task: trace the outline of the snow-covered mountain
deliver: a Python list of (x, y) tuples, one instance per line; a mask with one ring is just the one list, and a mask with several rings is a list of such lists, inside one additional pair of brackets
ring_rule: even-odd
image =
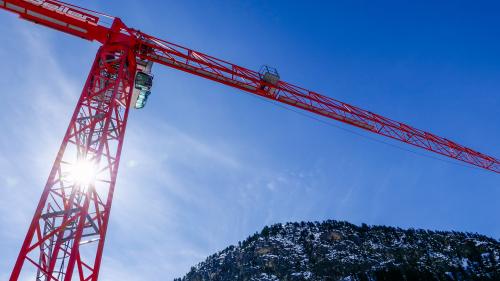
[(247, 280), (252, 281), (263, 280), (343, 280), (347, 281), (364, 280), (370, 281), (393, 280), (500, 280), (500, 242), (482, 235), (469, 233), (419, 230), (366, 225), (358, 226), (346, 222), (326, 221), (321, 223), (315, 222), (278, 224), (267, 227), (235, 246), (231, 246), (209, 257), (203, 262), (192, 268), (186, 276), (177, 280), (187, 281), (218, 280), (222, 281)]

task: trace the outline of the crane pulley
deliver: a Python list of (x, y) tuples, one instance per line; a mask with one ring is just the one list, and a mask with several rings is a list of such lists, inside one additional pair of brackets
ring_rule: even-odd
[(152, 36), (128, 27), (118, 18), (86, 9), (64, 2), (52, 0), (0, 0), (0, 8), (14, 13), (23, 19), (75, 36), (102, 44), (98, 52), (72, 117), (22, 246), (9, 281), (24, 280), (21, 274), (33, 272), (26, 268), (29, 264), (36, 273), (36, 281), (98, 280), (103, 250), (129, 112), (130, 108), (144, 108), (153, 84), (152, 63), (160, 64), (192, 74), (275, 101), (335, 120), (476, 166), (500, 174), (500, 160), (433, 134), (286, 82), (282, 80), (276, 69), (266, 66), (257, 72)]

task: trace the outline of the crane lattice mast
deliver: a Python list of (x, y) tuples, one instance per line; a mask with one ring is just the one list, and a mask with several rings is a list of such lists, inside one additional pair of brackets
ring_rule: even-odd
[(120, 19), (63, 2), (51, 0), (0, 0), (0, 8), (16, 13), (21, 18), (91, 41), (97, 41), (101, 44), (77, 104), (22, 246), (10, 278), (13, 281), (30, 278), (40, 281), (98, 280), (99, 272), (128, 117), (130, 108), (142, 108), (146, 104), (152, 85), (151, 63), (160, 64), (224, 84), (253, 94), (357, 127), (364, 130), (404, 142), (493, 172), (500, 173), (500, 164), (499, 160), (449, 140), (303, 88), (282, 81), (277, 71), (270, 67), (264, 67), (257, 72), (154, 37), (126, 26)]

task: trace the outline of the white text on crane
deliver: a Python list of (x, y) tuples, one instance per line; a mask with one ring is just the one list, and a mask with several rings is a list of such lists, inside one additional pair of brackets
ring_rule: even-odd
[(23, 0), (36, 6), (42, 7), (48, 10), (52, 11), (69, 16), (75, 19), (97, 25), (99, 18), (94, 16), (64, 5), (61, 3), (55, 1), (43, 0)]

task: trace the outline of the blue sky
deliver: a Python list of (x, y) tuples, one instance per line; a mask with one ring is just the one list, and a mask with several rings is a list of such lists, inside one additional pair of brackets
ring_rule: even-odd
[[(156, 65), (154, 90), (147, 108), (131, 114), (101, 273), (103, 281), (168, 280), (182, 275), (207, 256), (245, 238), (267, 224), (290, 221), (334, 219), (394, 226), (478, 232), (500, 239), (500, 177), (496, 174), (426, 157), (428, 153), (389, 141), (389, 145), (370, 139), (367, 134), (334, 122), (332, 127), (221, 85)], [(276, 66), (284, 80), (435, 133), (500, 158), (500, 5), (492, 1), (419, 1), (415, 4), (402, 1), (322, 1), (191, 1), (92, 1), (72, 2), (122, 17), (128, 25), (165, 39), (253, 69), (265, 64)], [(0, 47), (0, 87), (4, 88), (0, 123), (0, 225), (0, 280), (7, 279), (98, 45), (21, 21), (3, 11), (0, 15), (0, 32), (4, 38)], [(419, 154), (393, 147), (395, 145)]]

